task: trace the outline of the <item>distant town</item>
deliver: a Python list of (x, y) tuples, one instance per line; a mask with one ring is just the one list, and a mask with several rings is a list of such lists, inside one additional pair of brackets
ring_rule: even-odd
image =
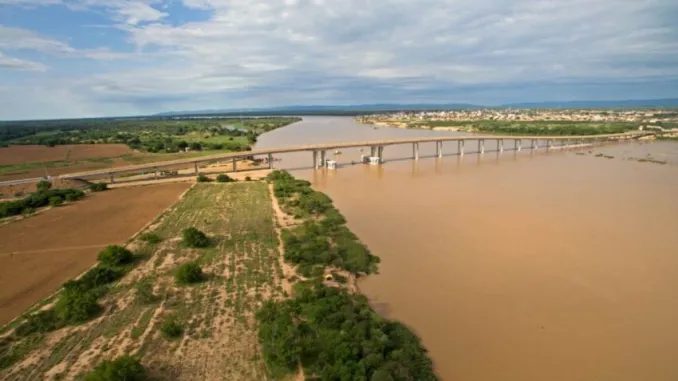
[(429, 126), (433, 128), (438, 127), (453, 127), (453, 124), (443, 122), (461, 122), (457, 129), (463, 129), (468, 122), (490, 121), (507, 122), (562, 122), (617, 123), (632, 123), (639, 127), (672, 128), (678, 126), (678, 110), (664, 109), (621, 110), (609, 109), (592, 110), (588, 109), (508, 109), (487, 109), (403, 112), (385, 113), (366, 115), (358, 117), (358, 120), (364, 123), (379, 125), (386, 125), (404, 128)]

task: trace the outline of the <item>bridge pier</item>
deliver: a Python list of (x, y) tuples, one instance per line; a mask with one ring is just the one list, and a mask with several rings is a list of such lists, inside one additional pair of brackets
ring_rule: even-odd
[(319, 162), (320, 167), (321, 167), (325, 166), (326, 158), (326, 150), (321, 150), (320, 153), (320, 164)]
[(273, 158), (271, 153), (268, 154), (268, 159), (269, 169), (272, 169), (273, 167)]
[(442, 151), (442, 141), (436, 141), (436, 155), (438, 158), (442, 158), (443, 154)]
[(538, 147), (536, 139), (532, 139), (531, 142), (531, 148), (532, 150), (536, 150)]
[(233, 158), (232, 161), (232, 171), (235, 172), (236, 172), (236, 158)]
[(500, 153), (503, 153), (504, 149), (504, 140), (502, 139), (498, 139), (497, 142), (497, 148)]
[(383, 154), (384, 146), (378, 146), (377, 149), (377, 155), (379, 159), (379, 162), (382, 162), (383, 160)]
[(485, 148), (484, 139), (479, 139), (478, 142), (478, 151), (480, 154), (484, 154)]
[(458, 152), (460, 156), (463, 156), (464, 154), (464, 149), (465, 141), (463, 140), (459, 140), (458, 143)]
[(313, 168), (316, 169), (318, 168), (317, 161), (317, 156), (318, 152), (315, 150), (312, 151), (313, 161)]
[(195, 175), (198, 175), (198, 163), (196, 162), (194, 162), (194, 171)]
[(549, 151), (552, 147), (552, 141), (551, 139), (547, 139), (546, 144), (547, 151), (548, 149)]
[(158, 177), (158, 168), (154, 168), (154, 179), (156, 179), (157, 181)]
[(110, 181), (111, 184), (115, 183), (114, 173), (113, 175), (113, 173), (109, 173)]
[(419, 158), (419, 148), (418, 143), (413, 143), (412, 146), (413, 152), (413, 156), (414, 160), (418, 160)]

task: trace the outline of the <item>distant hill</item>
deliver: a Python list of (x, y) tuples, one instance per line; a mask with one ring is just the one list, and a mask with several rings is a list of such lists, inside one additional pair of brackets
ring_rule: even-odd
[(153, 116), (161, 116), (165, 117), (172, 116), (213, 115), (236, 116), (283, 115), (356, 115), (381, 112), (414, 111), (424, 111), (491, 108), (585, 108), (678, 108), (678, 98), (668, 98), (665, 99), (625, 100), (577, 101), (557, 101), (510, 103), (497, 106), (479, 105), (464, 103), (434, 104), (374, 104), (352, 105), (300, 105), (264, 108), (246, 108), (175, 111), (156, 114)]
[(215, 115), (240, 115), (245, 116), (268, 115), (352, 115), (379, 112), (414, 111), (480, 108), (484, 107), (471, 104), (367, 104), (365, 105), (304, 105), (264, 108), (221, 109), (167, 112), (156, 114), (158, 116)]
[(540, 102), (535, 102), (515, 103), (505, 104), (499, 107), (512, 108), (585, 108), (672, 108), (678, 107), (678, 98), (669, 98), (665, 99), (626, 100), (613, 101), (611, 100), (593, 101), (562, 101)]

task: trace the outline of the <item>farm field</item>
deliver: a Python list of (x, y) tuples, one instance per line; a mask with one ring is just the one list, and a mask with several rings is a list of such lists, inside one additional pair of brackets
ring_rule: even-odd
[(96, 262), (96, 254), (105, 245), (124, 242), (153, 219), (162, 211), (173, 204), (190, 185), (183, 183), (175, 183), (116, 189), (104, 192), (92, 193), (80, 201), (44, 211), (28, 218), (0, 225), (0, 324), (6, 323), (38, 301), (54, 292), (67, 280), (77, 276)]
[[(153, 379), (174, 380), (199, 380), (218, 379), (241, 380), (264, 380), (268, 379), (258, 340), (254, 313), (265, 300), (280, 298), (284, 295), (278, 241), (269, 189), (265, 182), (199, 183), (186, 193), (183, 199), (148, 230), (160, 237), (159, 243), (147, 243), (137, 239), (127, 246), (145, 258), (99, 301), (104, 312), (92, 321), (76, 326), (68, 326), (49, 333), (34, 332), (19, 344), (23, 354), (20, 359), (0, 372), (0, 380), (47, 379), (73, 379), (88, 371), (98, 362), (125, 354), (138, 356)], [(198, 284), (178, 286), (174, 276), (177, 266), (194, 260), (203, 268), (204, 280)], [(185, 248), (181, 241), (182, 230), (191, 225), (206, 233), (212, 243), (206, 249)], [(183, 328), (180, 337), (168, 339), (162, 332), (163, 322), (171, 318)], [(153, 298), (140, 299), (137, 285), (146, 282), (152, 284)]]
[(96, 158), (107, 158), (120, 156), (133, 153), (134, 151), (124, 144), (73, 144), (69, 145), (61, 145), (52, 147), (41, 145), (14, 145), (7, 147), (0, 148), (0, 165), (7, 165), (27, 163), (61, 161), (72, 161)]
[[(195, 157), (213, 154), (223, 151), (208, 150), (188, 152), (168, 153), (153, 153), (133, 151), (123, 144), (85, 144), (49, 147), (32, 145), (0, 148), (0, 181), (4, 181), (28, 178), (42, 177), (46, 175), (55, 176), (68, 173), (146, 163), (151, 162)], [(4, 193), (13, 194), (12, 191), (18, 191), (20, 187), (3, 187), (0, 192)]]

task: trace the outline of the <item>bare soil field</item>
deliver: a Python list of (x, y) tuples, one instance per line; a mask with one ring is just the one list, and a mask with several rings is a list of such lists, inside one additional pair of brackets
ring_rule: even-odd
[(126, 145), (122, 144), (78, 144), (76, 145), (59, 145), (52, 147), (41, 145), (14, 145), (0, 149), (0, 165), (17, 164), (35, 162), (78, 160), (97, 158), (117, 157), (135, 152)]
[(184, 182), (117, 189), (91, 194), (81, 201), (44, 211), (28, 218), (0, 226), (0, 324), (6, 323), (43, 298), (54, 292), (67, 280), (77, 276), (96, 262), (96, 255), (101, 248), (109, 244), (123, 243), (157, 216), (161, 212), (176, 202), (178, 198), (190, 185)]
[[(37, 333), (23, 340), (22, 359), (0, 371), (0, 380), (68, 380), (77, 379), (100, 361), (126, 354), (138, 356), (154, 380), (268, 380), (257, 334), (254, 313), (266, 299), (284, 297), (278, 235), (269, 190), (265, 182), (249, 182), (196, 184), (177, 205), (146, 230), (161, 236), (162, 242), (151, 244), (135, 239), (127, 246), (137, 253), (143, 253), (144, 259), (108, 292), (100, 302), (105, 311), (100, 316), (82, 325), (65, 327), (49, 333)], [(180, 286), (175, 282), (174, 273), (178, 266), (189, 261), (196, 261), (206, 275), (199, 284)], [(211, 246), (201, 249), (186, 248), (181, 242), (181, 231), (192, 225), (210, 236)], [(184, 329), (181, 337), (170, 339), (163, 336), (160, 328), (169, 315), (175, 317)], [(151, 301), (139, 298), (137, 286), (142, 281), (151, 281), (155, 298)]]

